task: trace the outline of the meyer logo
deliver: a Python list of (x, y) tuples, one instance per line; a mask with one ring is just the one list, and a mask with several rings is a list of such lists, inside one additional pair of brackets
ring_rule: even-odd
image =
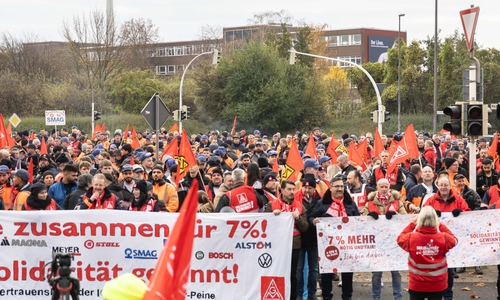
[(261, 276), (261, 300), (284, 300), (285, 290), (285, 278), (283, 277)]
[(28, 247), (47, 247), (46, 241), (44, 240), (33, 240), (17, 239), (13, 239), (9, 242), (8, 238), (4, 237), (0, 243), (0, 246), (7, 246)]
[(92, 249), (95, 247), (120, 247), (120, 246), (119, 242), (95, 242), (92, 240), (86, 240), (84, 243), (84, 247), (88, 249)]
[(125, 258), (128, 259), (158, 259), (157, 254), (158, 256), (157, 250), (144, 250), (127, 248), (124, 250)]
[(55, 246), (53, 247), (52, 248), (52, 252), (55, 253), (71, 253), (75, 256), (81, 256), (81, 254), (79, 248), (80, 247), (61, 247)]

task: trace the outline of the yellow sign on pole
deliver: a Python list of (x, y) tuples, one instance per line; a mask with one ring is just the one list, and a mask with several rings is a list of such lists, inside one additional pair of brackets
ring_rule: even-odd
[(18, 117), (16, 113), (15, 113), (9, 118), (9, 122), (10, 122), (12, 126), (16, 127), (21, 123), (21, 119)]

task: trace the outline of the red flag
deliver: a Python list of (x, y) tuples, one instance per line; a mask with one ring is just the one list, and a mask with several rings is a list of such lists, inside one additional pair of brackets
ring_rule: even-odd
[(123, 137), (124, 143), (127, 138), (128, 138), (129, 124), (127, 124), (125, 131), (123, 134)]
[(196, 210), (198, 203), (198, 183), (195, 178), (181, 208), (179, 216), (160, 255), (151, 278), (146, 292), (142, 299), (145, 300), (159, 300), (163, 299), (176, 300), (184, 300), (186, 297), (186, 290), (190, 269), (190, 262), (192, 255), (196, 217)]
[(377, 127), (375, 130), (374, 144), (373, 153), (374, 158), (375, 157), (380, 158), (380, 154), (385, 150), (380, 134)]
[(178, 123), (174, 123), (168, 131), (169, 132), (179, 132), (179, 130)]
[(364, 169), (362, 170), (366, 170), (366, 165), (363, 160), (361, 156), (357, 150), (355, 145), (352, 141), (349, 145), (349, 150), (348, 157), (352, 165), (357, 166), (359, 165), (360, 166)]
[(12, 138), (12, 136), (11, 123), (9, 122), (7, 127), (6, 130), (6, 135), (9, 149), (16, 145), (14, 138)]
[(29, 167), (28, 165), (29, 180), (27, 180), (31, 183), (33, 183), (34, 173), (34, 167), (33, 158), (29, 158)]
[(106, 123), (104, 122), (101, 127), (101, 132), (105, 132), (106, 130)]
[(296, 143), (293, 139), (291, 145), (285, 165), (282, 171), (282, 181), (287, 180), (296, 181), (296, 176), (303, 168), (303, 163)]
[(197, 164), (195, 156), (185, 130), (183, 130), (180, 144), (179, 149), (179, 153), (177, 157), (178, 166), (177, 170), (176, 185), (178, 186), (179, 181), (188, 173), (189, 168)]
[(497, 150), (498, 152), (498, 130), (495, 134), (493, 139), (488, 150), (488, 155), (492, 157), (495, 161), (498, 159), (498, 155)]
[(94, 131), (97, 132), (102, 132), (102, 130), (101, 126), (97, 123), (96, 122), (95, 129)]
[(140, 148), (141, 146), (139, 141), (137, 137), (136, 131), (134, 126), (132, 126), (131, 137), (132, 141), (131, 145), (134, 150)]
[(231, 131), (231, 135), (234, 135), (235, 133), (237, 118), (237, 116), (235, 116), (233, 123), (232, 129)]
[[(389, 161), (387, 169), (387, 174), (392, 173), (394, 169), (395, 169), (397, 164), (404, 162), (406, 159), (410, 159), (412, 158), (410, 152), (410, 150), (408, 146), (407, 136), (403, 136), (402, 140), (400, 142), (396, 142), (394, 139), (389, 148), (390, 153), (389, 156)], [(409, 138), (412, 139), (411, 135)]]
[(32, 141), (35, 139), (35, 133), (33, 130), (30, 134), (30, 136), (29, 140)]
[(278, 158), (276, 158), (272, 166), (272, 171), (277, 172), (279, 172), (279, 169)]
[(48, 153), (47, 148), (44, 136), (41, 136), (40, 139), (41, 139), (40, 152), (39, 154), (41, 155), (46, 154), (44, 155), (48, 155)]
[(314, 137), (312, 133), (310, 133), (309, 139), (305, 150), (304, 152), (305, 154), (309, 154), (311, 157), (311, 158), (316, 160), (317, 158), (316, 146), (314, 142)]
[(410, 159), (421, 156), (420, 155), (420, 151), (419, 153), (416, 135), (414, 131), (414, 127), (413, 124), (409, 124), (404, 134), (404, 137), (407, 143), (408, 148), (410, 156)]
[(368, 153), (368, 148), (367, 139), (365, 138), (360, 144), (356, 146), (356, 148), (358, 152), (361, 156), (362, 160), (366, 166), (370, 164)]
[(333, 133), (327, 149), (326, 151), (327, 155), (328, 153), (332, 159), (333, 162), (336, 163), (338, 156), (338, 155), (335, 150), (339, 144), (336, 140), (334, 136), (334, 134)]
[(0, 114), (0, 149), (3, 149), (4, 147), (8, 147), (9, 143), (8, 144), (7, 133), (5, 126), (4, 120), (2, 114)]
[(177, 137), (174, 137), (174, 138), (171, 142), (167, 147), (164, 152), (162, 157), (163, 159), (163, 156), (168, 155), (174, 158), (178, 156), (179, 152), (179, 146)]

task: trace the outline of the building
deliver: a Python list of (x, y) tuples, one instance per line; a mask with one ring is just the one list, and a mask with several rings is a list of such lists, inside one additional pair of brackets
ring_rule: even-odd
[[(280, 24), (270, 24), (270, 25), (227, 27), (223, 29), (223, 33), (222, 40), (212, 40), (204, 41), (200, 40), (179, 42), (170, 42), (151, 45), (153, 49), (150, 60), (152, 67), (158, 75), (172, 75), (183, 72), (186, 65), (197, 55), (204, 52), (208, 52), (215, 48), (220, 49), (224, 46), (235, 44), (253, 39), (262, 39), (268, 29), (273, 29), (279, 34), (280, 28)], [(387, 58), (387, 53), (397, 39), (398, 35), (398, 31), (369, 28), (357, 28), (353, 29), (329, 30), (324, 31), (324, 38), (327, 42), (327, 47), (324, 55), (360, 64), (368, 62), (384, 62)], [(298, 28), (287, 24), (287, 28), (291, 34), (293, 39)], [(406, 41), (407, 33), (402, 31), (401, 38)], [(341, 67), (348, 64), (340, 63)]]

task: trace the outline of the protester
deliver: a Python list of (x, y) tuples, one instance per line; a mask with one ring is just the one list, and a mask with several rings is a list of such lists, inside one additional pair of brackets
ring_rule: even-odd
[(148, 194), (148, 186), (146, 180), (139, 180), (134, 184), (133, 193), (133, 198), (132, 202), (124, 202), (128, 204), (124, 207), (122, 201), (122, 207), (129, 210), (131, 211), (154, 212), (160, 212), (161, 210), (159, 202), (153, 197)]
[(419, 214), (413, 215), (410, 224), (402, 231), (397, 240), (398, 245), (404, 250), (409, 253), (408, 264), (409, 273), (408, 285), (410, 300), (440, 300), (444, 296), (448, 282), (448, 276), (446, 255), (453, 247), (457, 245), (457, 240), (451, 231), (443, 224), (439, 222), (439, 219), (435, 211), (432, 207), (428, 206), (422, 209)]
[(58, 205), (56, 203), (48, 194), (48, 189), (46, 185), (40, 182), (35, 184), (30, 187), (30, 194), (26, 201), (22, 206), (22, 210), (30, 211), (43, 210), (62, 210), (62, 208)]
[(106, 186), (106, 177), (102, 174), (96, 174), (93, 178), (92, 185), (83, 196), (79, 199), (77, 204), (76, 209), (121, 209), (119, 203), (119, 199), (113, 194), (110, 191)]
[[(344, 186), (343, 176), (336, 176), (330, 182), (330, 189), (325, 194), (322, 199), (317, 202), (312, 209), (312, 211), (308, 216), (309, 223), (316, 233), (316, 225), (321, 221), (317, 218), (328, 217), (336, 217), (359, 216), (360, 214), (357, 206)], [(352, 299), (353, 289), (353, 273), (348, 272), (344, 272), (341, 274), (342, 280), (342, 300), (348, 300)], [(321, 287), (323, 300), (329, 300), (333, 299), (332, 290), (332, 285), (333, 273), (323, 273), (321, 276)]]

